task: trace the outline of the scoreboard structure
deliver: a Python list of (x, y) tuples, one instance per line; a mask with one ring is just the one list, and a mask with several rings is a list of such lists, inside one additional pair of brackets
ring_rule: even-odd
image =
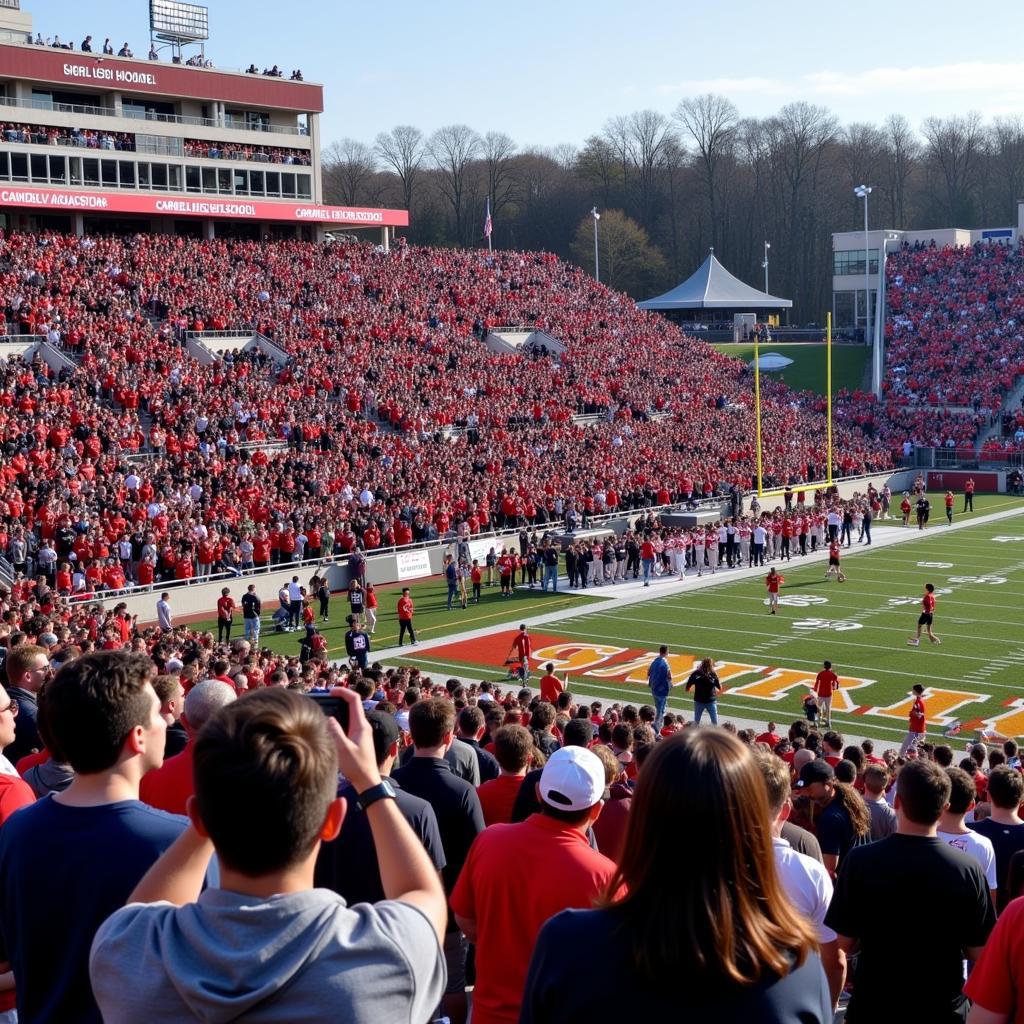
[[(394, 228), (408, 226), (408, 211), (330, 206), (323, 204), (319, 117), (324, 108), (322, 84), (182, 63), (180, 56), (171, 62), (108, 55), (34, 44), (31, 21), (15, 0), (0, 0), (0, 227), (22, 231), (51, 230), (81, 234), (101, 232), (160, 232), (212, 238), (217, 236), (321, 239), (328, 230), (379, 228), (382, 244), (388, 245)], [(154, 0), (162, 38), (189, 29), (195, 42), (206, 32), (190, 5)]]

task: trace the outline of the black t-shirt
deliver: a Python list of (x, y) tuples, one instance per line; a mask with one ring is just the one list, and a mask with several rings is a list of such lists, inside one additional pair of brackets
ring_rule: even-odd
[[(953, 1013), (963, 1004), (963, 949), (984, 945), (995, 922), (995, 912), (983, 870), (974, 858), (935, 837), (911, 836), (897, 833), (877, 842), (852, 849), (841, 865), (825, 924), (840, 935), (860, 941), (856, 982), (846, 1017), (848, 1024), (888, 1021), (927, 1021), (931, 1024), (962, 1019)], [(910, 948), (906, 930), (893, 923), (899, 920), (913, 921), (913, 941)], [(909, 954), (918, 970), (901, 970), (901, 965), (910, 965)]]
[(988, 818), (981, 821), (969, 823), (968, 827), (991, 841), (995, 851), (997, 879), (997, 898), (1001, 910), (1007, 901), (1006, 883), (1010, 860), (1015, 852), (1024, 848), (1024, 824), (1014, 825), (1003, 825)]
[(686, 691), (693, 689), (695, 702), (706, 704), (716, 700), (720, 686), (719, 678), (715, 672), (707, 673), (699, 669), (691, 673), (686, 684)]
[(427, 801), (434, 810), (444, 850), (446, 865), (442, 873), (446, 892), (450, 895), (461, 871), (473, 840), (485, 827), (481, 806), (474, 787), (454, 774), (445, 759), (413, 756), (407, 764), (393, 770), (393, 776), (406, 791)]
[[(827, 983), (818, 955), (814, 953), (782, 979), (773, 977), (752, 986), (736, 986), (703, 977), (689, 965), (682, 963), (671, 981), (645, 978), (634, 965), (629, 932), (617, 922), (614, 912), (602, 910), (567, 910), (550, 919), (541, 929), (532, 956), (524, 992), (519, 1024), (591, 1024), (595, 1021), (627, 1020), (704, 1021), (726, 1024), (831, 1024), (833, 1017)], [(581, 965), (585, 965), (590, 978), (600, 978), (599, 984), (580, 979)]]
[(259, 618), (261, 610), (261, 602), (259, 598), (256, 594), (247, 592), (242, 596), (241, 601), (244, 619), (255, 619)]
[[(321, 844), (316, 864), (314, 886), (331, 889), (341, 895), (350, 907), (358, 903), (375, 903), (385, 899), (375, 844), (366, 814), (357, 806), (355, 789), (347, 782), (338, 789), (338, 795), (347, 799), (347, 812), (337, 839)], [(404, 791), (395, 780), (390, 779), (396, 790), (396, 804), (399, 811), (419, 838), (434, 866), (440, 872), (445, 866), (445, 855), (436, 817), (428, 802)]]

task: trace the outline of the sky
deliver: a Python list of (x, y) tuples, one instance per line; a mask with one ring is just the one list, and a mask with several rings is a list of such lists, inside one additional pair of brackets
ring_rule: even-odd
[[(512, 5), (483, 5), (463, 0), (364, 2), (329, 0), (284, 4), (258, 0), (208, 0), (211, 35), (206, 54), (220, 67), (280, 64), (286, 75), (299, 66), (308, 80), (325, 84), (324, 146), (348, 136), (370, 143), (379, 131), (410, 123), (427, 133), (444, 124), (466, 123), (480, 132), (505, 131), (522, 146), (579, 145), (613, 116), (649, 108), (670, 115), (683, 97), (712, 91), (730, 97), (744, 116), (767, 116), (794, 99), (827, 106), (844, 122), (881, 121), (891, 113), (902, 113), (917, 127), (925, 117), (979, 111), (986, 119), (1024, 112), (1024, 65), (1017, 42), (1024, 28), (1024, 4), (993, 5), (991, 17), (957, 0), (933, 0), (928, 6), (864, 0), (834, 13), (819, 2), (730, 0), (700, 4), (685, 0), (520, 0)], [(126, 38), (138, 56), (148, 52), (148, 0), (20, 0), (43, 35), (113, 37), (116, 49)]]

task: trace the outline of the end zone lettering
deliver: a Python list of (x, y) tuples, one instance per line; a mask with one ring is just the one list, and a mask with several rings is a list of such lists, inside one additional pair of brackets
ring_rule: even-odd
[(156, 86), (157, 78), (155, 74), (120, 68), (64, 63), (63, 72), (66, 77), (118, 82)]

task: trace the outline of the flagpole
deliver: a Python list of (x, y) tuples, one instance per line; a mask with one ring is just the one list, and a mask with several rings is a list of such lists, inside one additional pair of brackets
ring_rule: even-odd
[(755, 411), (756, 447), (756, 459), (757, 493), (760, 498), (763, 494), (762, 477), (762, 451), (761, 428), (760, 381), (759, 352), (759, 345), (760, 331), (755, 328), (754, 335), (754, 357)]
[(832, 412), (833, 408), (832, 387), (832, 318), (831, 311), (826, 313), (827, 333), (827, 356), (826, 360), (827, 392), (827, 482), (831, 486), (833, 478), (833, 423)]

